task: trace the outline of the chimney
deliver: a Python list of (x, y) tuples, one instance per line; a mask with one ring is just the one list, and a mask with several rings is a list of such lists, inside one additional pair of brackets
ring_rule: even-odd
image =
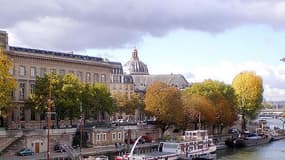
[(8, 33), (5, 31), (1, 31), (0, 29), (0, 48), (3, 48), (4, 50), (8, 50)]

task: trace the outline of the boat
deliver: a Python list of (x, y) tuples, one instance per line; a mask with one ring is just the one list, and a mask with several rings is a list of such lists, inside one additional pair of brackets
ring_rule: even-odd
[(177, 153), (169, 152), (155, 152), (143, 154), (134, 154), (134, 152), (135, 148), (139, 141), (142, 137), (143, 136), (141, 136), (137, 138), (129, 154), (126, 154), (122, 156), (115, 156), (115, 160), (147, 160), (175, 160), (179, 158)]
[(191, 131), (185, 131), (185, 134), (180, 141), (172, 142), (160, 142), (159, 147), (159, 151), (163, 152), (174, 153), (178, 154), (180, 159), (215, 159), (216, 155), (215, 156), (216, 149), (216, 145), (214, 144), (212, 139), (208, 137), (208, 131), (206, 130), (195, 130)]
[(108, 156), (102, 155), (98, 155), (100, 156), (87, 156), (89, 157), (82, 159), (85, 160), (108, 160), (109, 159)]
[(262, 134), (252, 133), (248, 133), (250, 134), (246, 134), (240, 135), (236, 138), (227, 139), (225, 142), (226, 145), (230, 147), (247, 147), (259, 145), (266, 144), (272, 141), (272, 137), (268, 134)]

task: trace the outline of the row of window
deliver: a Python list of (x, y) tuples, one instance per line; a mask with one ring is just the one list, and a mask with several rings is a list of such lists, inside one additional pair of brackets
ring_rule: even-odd
[[(107, 80), (106, 74), (101, 74), (99, 78), (99, 73), (94, 73), (93, 76), (93, 82), (96, 83), (101, 82), (105, 83)], [(22, 77), (26, 76), (27, 75), (27, 71), (25, 66), (19, 66), (19, 76)], [(82, 82), (83, 80), (83, 72), (79, 71), (75, 72), (76, 71), (69, 70), (68, 73), (75, 74)], [(35, 77), (37, 76), (37, 71), (36, 67), (30, 67), (30, 77), (34, 78)], [(85, 81), (87, 82), (91, 82), (91, 76), (92, 76), (90, 72), (86, 72), (85, 75)], [(39, 76), (42, 77), (43, 77), (46, 72), (47, 72), (46, 68), (40, 68), (39, 71)], [(58, 72), (58, 73), (60, 76), (64, 76), (66, 73), (67, 72), (63, 69), (60, 69)], [(11, 68), (9, 72), (10, 72), (11, 75), (14, 75), (14, 68)], [(56, 73), (56, 69), (50, 69), (50, 73)], [(99, 80), (100, 77), (100, 82)]]
[[(102, 141), (107, 141), (107, 133), (97, 133), (96, 136), (96, 140), (97, 142)], [(113, 132), (112, 135), (112, 141), (121, 140), (122, 138), (122, 133), (120, 132)]]

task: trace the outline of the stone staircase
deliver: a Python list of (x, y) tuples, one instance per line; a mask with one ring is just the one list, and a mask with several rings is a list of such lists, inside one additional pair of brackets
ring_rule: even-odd
[(22, 148), (23, 148), (25, 140), (24, 139), (23, 135), (20, 137), (15, 137), (13, 141), (4, 149), (2, 151), (2, 156), (10, 156), (15, 155), (15, 151), (17, 151)]

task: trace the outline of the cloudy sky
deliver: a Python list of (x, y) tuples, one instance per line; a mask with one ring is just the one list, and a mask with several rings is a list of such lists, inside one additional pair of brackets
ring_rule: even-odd
[(73, 51), (79, 54), (97, 56), (124, 63), (129, 60), (134, 47), (138, 48), (140, 60), (147, 64), (151, 74), (160, 74), (179, 73), (184, 75), (191, 82), (195, 82), (210, 78), (226, 82), (230, 84), (235, 75), (244, 70), (250, 70), (254, 71), (263, 78), (265, 91), (264, 95), (267, 100), (285, 100), (285, 63), (279, 60), (285, 56), (285, 1), (279, 0), (150, 0), (87, 0), (82, 1), (74, 0), (50, 0), (46, 1), (32, 0), (0, 0), (0, 29), (9, 32), (9, 45), (60, 51)]

